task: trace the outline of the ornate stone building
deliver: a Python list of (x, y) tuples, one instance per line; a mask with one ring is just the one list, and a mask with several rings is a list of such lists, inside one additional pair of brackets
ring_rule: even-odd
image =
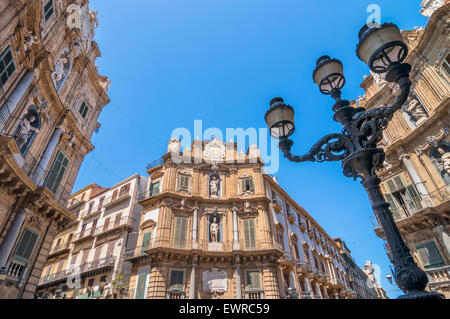
[(373, 267), (370, 261), (366, 264), (366, 269), (364, 270), (359, 267), (351, 256), (351, 252), (341, 238), (336, 238), (335, 240), (339, 248), (340, 253), (344, 260), (344, 265), (348, 278), (351, 293), (358, 299), (387, 299), (386, 294), (381, 286), (380, 287), (373, 273)]
[(70, 197), (68, 209), (77, 216), (77, 220), (56, 236), (45, 267), (41, 277), (36, 295), (41, 298), (52, 298), (61, 292), (61, 297), (82, 299), (112, 296), (118, 292), (114, 283), (120, 280), (119, 275), (125, 272), (122, 268), (126, 251), (135, 250), (142, 207), (137, 204), (138, 194), (144, 193), (147, 185), (147, 178), (135, 175), (109, 188), (103, 188), (95, 184), (89, 186), (75, 193)]
[(31, 298), (34, 294), (55, 234), (76, 218), (68, 209), (66, 205), (81, 164), (86, 154), (92, 151), (91, 136), (99, 126), (97, 120), (102, 108), (110, 102), (107, 93), (110, 80), (98, 74), (95, 62), (100, 53), (97, 44), (92, 40), (97, 22), (96, 13), (89, 10), (87, 0), (1, 0), (0, 5), (0, 270), (0, 298)]
[(290, 298), (354, 298), (348, 283), (343, 261), (337, 245), (314, 219), (281, 188), (274, 178), (264, 173), (264, 165), (259, 156), (259, 149), (251, 146), (247, 154), (236, 152), (236, 143), (224, 143), (218, 140), (193, 142), (192, 148), (180, 153), (180, 142), (174, 139), (169, 142), (168, 152), (158, 161), (147, 166), (149, 177), (147, 190), (138, 201), (143, 208), (136, 250), (130, 251), (126, 261), (132, 271), (130, 276), (128, 297), (132, 299), (177, 299), (181, 298), (198, 299), (223, 298), (237, 299)]
[[(427, 273), (430, 279), (429, 289), (450, 296), (450, 240), (449, 236), (450, 226), (450, 151), (450, 52), (449, 48), (450, 8), (450, 1), (428, 1), (422, 3), (422, 13), (430, 18), (425, 29), (420, 28), (410, 31), (402, 31), (405, 41), (409, 47), (409, 55), (406, 62), (410, 63), (413, 69), (411, 77), (413, 84), (412, 92), (407, 103), (402, 110), (396, 113), (386, 129), (381, 146), (385, 149), (387, 158), (383, 170), (379, 172), (382, 182), (382, 189), (386, 199), (391, 204), (391, 209), (398, 226), (417, 262)], [(398, 92), (398, 88), (386, 82), (383, 77), (374, 75), (365, 78), (361, 86), (365, 91), (365, 95), (355, 104), (370, 109), (393, 103), (392, 93)], [(383, 231), (374, 217), (376, 232), (379, 237), (384, 238)]]

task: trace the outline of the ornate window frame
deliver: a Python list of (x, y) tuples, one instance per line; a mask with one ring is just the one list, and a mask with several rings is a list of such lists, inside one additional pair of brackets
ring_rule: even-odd
[[(180, 171), (182, 172), (178, 172), (176, 178), (176, 188), (177, 192), (188, 194), (191, 194), (192, 190), (192, 174), (186, 171)], [(181, 187), (181, 179), (183, 178), (187, 178), (187, 188), (185, 188)]]
[[(239, 196), (251, 196), (255, 194), (255, 189), (254, 180), (252, 176), (245, 174), (238, 178), (238, 192)], [(245, 190), (241, 189), (242, 182), (246, 180), (250, 180), (251, 182), (252, 188), (248, 190)]]

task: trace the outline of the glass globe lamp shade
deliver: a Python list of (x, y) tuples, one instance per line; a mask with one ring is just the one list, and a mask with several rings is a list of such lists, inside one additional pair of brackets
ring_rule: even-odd
[(343, 72), (343, 65), (340, 60), (330, 58), (329, 56), (323, 56), (318, 59), (313, 75), (314, 82), (319, 86), (320, 91), (324, 94), (331, 94), (335, 90), (341, 90), (345, 83), (345, 78)]
[(295, 132), (294, 117), (294, 109), (290, 106), (284, 103), (284, 100), (281, 98), (276, 98), (271, 101), (270, 105), (270, 109), (266, 112), (265, 119), (267, 125), (270, 130), (270, 133), (273, 138), (278, 139), (285, 138), (291, 136)]
[(357, 46), (357, 56), (368, 65), (372, 72), (379, 74), (387, 72), (392, 66), (400, 64), (406, 59), (408, 52), (408, 47), (404, 42), (399, 28), (394, 23), (385, 23), (378, 28), (374, 27), (363, 26), (359, 33), (359, 42)]

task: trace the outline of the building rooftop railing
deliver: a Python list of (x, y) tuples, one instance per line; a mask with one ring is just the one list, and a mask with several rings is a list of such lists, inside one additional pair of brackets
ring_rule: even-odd
[(159, 159), (152, 162), (147, 165), (147, 170), (150, 170), (154, 168), (163, 164), (164, 163), (164, 159), (162, 158)]

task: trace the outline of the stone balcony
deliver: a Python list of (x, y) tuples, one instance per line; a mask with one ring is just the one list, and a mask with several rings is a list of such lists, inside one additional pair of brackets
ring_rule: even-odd
[(246, 299), (264, 299), (265, 297), (265, 295), (264, 290), (247, 290), (246, 292), (245, 290), (244, 297)]
[(186, 295), (185, 291), (169, 290), (166, 293), (166, 299), (186, 299)]
[(443, 267), (427, 270), (426, 271), (426, 272), (429, 278), (429, 286), (430, 290), (434, 291), (445, 288), (444, 290), (448, 290), (450, 287), (450, 265), (448, 265)]

